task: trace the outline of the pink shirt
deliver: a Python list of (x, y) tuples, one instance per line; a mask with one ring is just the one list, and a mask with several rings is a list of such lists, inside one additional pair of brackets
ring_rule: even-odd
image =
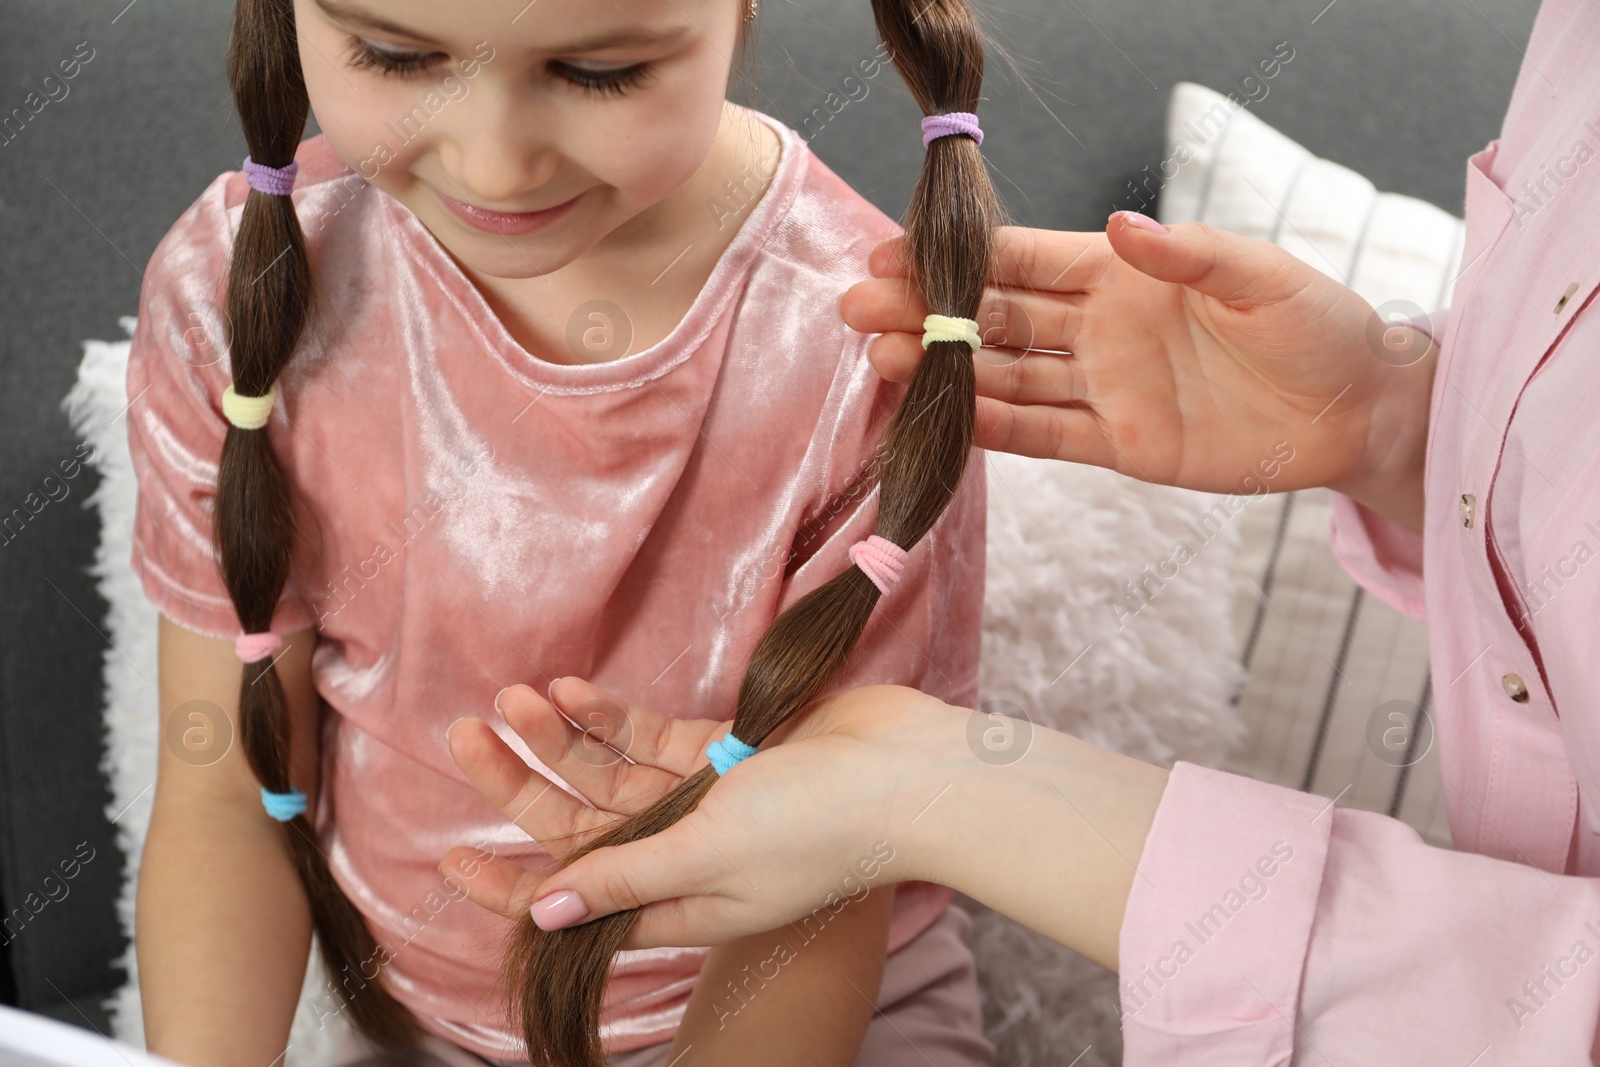
[[(325, 706), (318, 827), (338, 881), (395, 958), (387, 973), (396, 994), (432, 1032), (493, 1059), (523, 1056), (491, 991), (509, 922), (450, 894), (435, 867), (449, 847), (475, 843), (533, 867), (546, 853), (478, 794), (448, 756), (443, 729), (465, 713), (498, 722), (491, 701), (502, 686), (575, 674), (663, 714), (729, 718), (752, 646), (780, 610), (850, 565), (846, 548), (872, 532), (877, 509), (872, 453), (903, 387), (883, 382), (864, 357), (869, 338), (845, 328), (835, 309), (840, 293), (866, 276), (869, 250), (901, 229), (833, 174), (791, 128), (763, 116), (784, 142), (779, 168), (683, 319), (661, 343), (614, 361), (571, 366), (544, 361), (520, 347), (432, 235), (398, 201), (360, 181), (320, 136), (302, 143), (295, 201), (331, 314), (313, 328), (278, 384), (279, 400), (266, 431), (295, 488), (302, 540), (273, 628), (318, 627), (314, 680)], [(229, 251), (248, 186), (242, 171), (221, 174), (171, 228), (147, 268), (128, 376), (130, 446), (140, 486), (132, 561), (154, 606), (179, 624), (220, 637), (239, 631), (208, 540), (217, 461), (225, 428), (219, 398), (231, 375), (216, 338)], [(983, 453), (974, 451), (956, 501), (911, 555), (902, 580), (877, 608), (841, 685), (910, 684), (957, 705), (975, 705), (984, 569)], [(672, 1037), (706, 950), (667, 949), (621, 953), (602, 1022), (608, 1054)], [(897, 948), (938, 918), (954, 891), (909, 882), (898, 889), (888, 946)], [(501, 735), (531, 763), (547, 771), (502, 723)]]
[(1600, 998), (1600, 604), (1600, 282), (1600, 2), (1545, 0), (1500, 138), (1468, 161), (1464, 266), (1449, 312), (1430, 319), (1443, 352), (1432, 398), (1424, 535), (1419, 538), (1342, 497), (1335, 498), (1334, 551), (1360, 584), (1404, 612), (1428, 619), (1437, 739), (1455, 851), (1433, 848), (1394, 818), (1331, 807), (1326, 799), (1182, 763), (1174, 769), (1135, 880), (1119, 942), (1127, 1064), (1212, 1063), (1241, 1064), (1587, 1064), (1595, 1047)]

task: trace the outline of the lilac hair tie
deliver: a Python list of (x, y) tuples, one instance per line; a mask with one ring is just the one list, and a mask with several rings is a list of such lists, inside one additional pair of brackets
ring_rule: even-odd
[(923, 132), (923, 144), (925, 148), (936, 138), (957, 134), (964, 134), (973, 138), (978, 145), (982, 144), (984, 137), (976, 115), (968, 112), (952, 112), (923, 117), (921, 121)]
[(293, 161), (282, 169), (256, 163), (247, 156), (244, 161), (243, 168), (251, 187), (266, 194), (287, 196), (292, 191), (299, 162)]

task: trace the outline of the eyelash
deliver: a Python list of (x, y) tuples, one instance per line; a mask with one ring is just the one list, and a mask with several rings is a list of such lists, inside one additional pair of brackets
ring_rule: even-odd
[[(648, 62), (602, 72), (588, 70), (557, 62), (555, 66), (560, 77), (586, 94), (601, 95), (610, 94), (623, 95), (646, 83), (654, 73)], [(424, 69), (431, 64), (434, 53), (390, 52), (374, 49), (359, 37), (350, 37), (347, 61), (353, 69), (371, 69), (383, 76), (405, 77)]]

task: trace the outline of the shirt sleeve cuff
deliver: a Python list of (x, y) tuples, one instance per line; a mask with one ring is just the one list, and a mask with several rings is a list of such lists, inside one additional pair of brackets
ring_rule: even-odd
[(1138, 865), (1119, 937), (1120, 996), (1126, 1067), (1182, 1062), (1288, 1064), (1293, 1056), (1300, 984), (1321, 885), (1333, 819), (1327, 799), (1180, 761), (1174, 766)]
[(1425, 619), (1425, 602), (1422, 572), (1423, 537), (1335, 491), (1331, 495), (1330, 542), (1333, 555), (1350, 577), (1380, 600), (1403, 614), (1418, 620)]

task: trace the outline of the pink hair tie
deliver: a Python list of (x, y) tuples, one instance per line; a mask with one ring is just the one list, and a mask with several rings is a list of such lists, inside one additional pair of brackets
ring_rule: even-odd
[(969, 136), (981, 146), (984, 137), (976, 114), (968, 112), (950, 112), (926, 116), (921, 120), (921, 126), (924, 132), (923, 144), (926, 149), (934, 139), (957, 134)]
[(250, 186), (261, 192), (273, 195), (288, 196), (293, 189), (299, 161), (292, 161), (285, 167), (277, 168), (257, 163), (247, 156), (242, 164)]
[(872, 534), (866, 539), (851, 546), (848, 552), (850, 560), (865, 573), (882, 594), (887, 594), (901, 575), (908, 554), (906, 550), (886, 539)]
[(256, 662), (270, 656), (282, 647), (282, 639), (280, 635), (270, 631), (255, 633), (241, 633), (236, 637), (235, 646), (236, 655), (242, 661), (247, 663)]

